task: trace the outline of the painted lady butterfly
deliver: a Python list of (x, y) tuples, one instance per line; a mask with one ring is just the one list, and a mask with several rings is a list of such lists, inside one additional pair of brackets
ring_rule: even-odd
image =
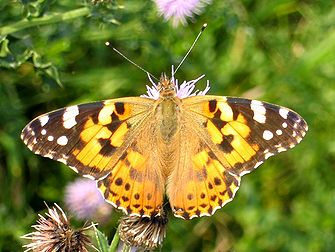
[(114, 99), (68, 107), (45, 114), (35, 119), (24, 128), (21, 136), (25, 144), (35, 153), (64, 163), (83, 176), (96, 180), (98, 187), (107, 201), (127, 214), (141, 216), (159, 216), (162, 208), (165, 191), (175, 216), (187, 219), (211, 215), (218, 209), (232, 200), (240, 185), (241, 177), (257, 168), (269, 157), (292, 148), (300, 142), (309, 128), (304, 119), (295, 112), (289, 109), (260, 101), (240, 98), (204, 95), (209, 88), (197, 95), (190, 95), (198, 79), (179, 86), (174, 78), (169, 79), (163, 74), (158, 84), (148, 89), (148, 96)]

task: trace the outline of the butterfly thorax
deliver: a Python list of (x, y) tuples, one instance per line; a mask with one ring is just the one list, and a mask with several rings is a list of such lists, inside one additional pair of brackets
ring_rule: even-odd
[(168, 145), (172, 143), (175, 135), (179, 127), (180, 101), (176, 94), (175, 84), (171, 80), (167, 78), (163, 73), (158, 84), (158, 89), (160, 93), (160, 97), (157, 102), (158, 102), (156, 109), (156, 117), (163, 142)]

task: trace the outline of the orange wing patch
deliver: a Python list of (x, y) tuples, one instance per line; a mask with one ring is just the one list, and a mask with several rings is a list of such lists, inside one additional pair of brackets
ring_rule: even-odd
[(257, 144), (250, 145), (246, 139), (250, 136), (251, 130), (246, 119), (242, 113), (235, 114), (231, 106), (227, 102), (227, 98), (220, 101), (203, 103), (203, 113), (212, 120), (206, 120), (205, 127), (209, 134), (212, 141), (219, 146), (221, 150), (225, 153), (224, 158), (231, 167), (244, 163), (252, 159), (256, 154), (259, 148)]
[(149, 160), (132, 148), (129, 148), (123, 156), (122, 156), (109, 175), (98, 182), (98, 188), (102, 191), (105, 198), (108, 201), (115, 207), (123, 210), (127, 214), (150, 217), (155, 216), (160, 214), (162, 208), (164, 184), (161, 177), (153, 173), (148, 163)]
[(79, 135), (79, 142), (72, 151), (72, 157), (85, 167), (93, 169), (91, 173), (96, 169), (102, 171), (115, 165), (116, 161), (111, 158), (118, 147), (120, 147), (124, 142), (125, 137), (130, 127), (126, 120), (132, 116), (132, 111), (129, 105), (120, 102), (116, 103), (111, 101), (105, 101), (103, 106), (97, 115), (88, 116)]
[(239, 187), (240, 180), (239, 176), (230, 174), (218, 160), (214, 154), (207, 148), (205, 148), (193, 156), (188, 169), (188, 173), (183, 175), (188, 177), (184, 182), (183, 186), (177, 188), (179, 189), (169, 188), (168, 192), (172, 208), (175, 216), (185, 219), (191, 219), (195, 217), (208, 216), (212, 215), (215, 211), (231, 201)]

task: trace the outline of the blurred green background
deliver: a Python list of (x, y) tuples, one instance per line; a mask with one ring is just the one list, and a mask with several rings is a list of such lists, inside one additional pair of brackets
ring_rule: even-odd
[[(130, 58), (157, 76), (162, 72), (170, 73), (171, 65), (177, 66), (205, 21), (209, 26), (176, 76), (180, 80), (192, 80), (204, 73), (211, 84), (210, 94), (250, 97), (292, 108), (303, 116), (308, 123), (310, 130), (302, 143), (292, 150), (271, 158), (251, 174), (243, 177), (241, 187), (234, 200), (213, 216), (186, 221), (169, 216), (168, 230), (162, 251), (334, 251), (335, 245), (335, 34), (335, 7), (333, 1), (304, 1), (292, 0), (264, 1), (236, 0), (214, 1), (206, 7), (201, 15), (196, 16), (185, 26), (174, 27), (160, 16), (153, 1), (126, 0), (94, 5), (90, 2), (64, 0), (14, 1), (5, 0), (0, 3), (0, 242), (0, 251), (21, 251), (24, 241), (19, 236), (31, 231), (39, 212), (45, 210), (44, 201), (51, 205), (54, 201), (63, 206), (63, 191), (65, 186), (77, 176), (72, 170), (57, 162), (37, 156), (28, 150), (20, 140), (20, 132), (25, 125), (36, 116), (54, 109), (83, 102), (143, 94), (148, 83), (146, 74), (132, 66), (104, 44), (107, 40)], [(113, 214), (109, 223), (99, 226), (111, 239), (116, 229), (119, 214)], [(201, 81), (199, 88), (205, 87), (205, 81)]]

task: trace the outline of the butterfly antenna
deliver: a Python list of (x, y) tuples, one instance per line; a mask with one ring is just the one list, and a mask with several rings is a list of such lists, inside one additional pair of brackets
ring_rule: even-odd
[(181, 61), (173, 73), (173, 77), (175, 74), (181, 66), (185, 60), (188, 56), (190, 52), (191, 52), (195, 45), (198, 40), (207, 26), (207, 23), (204, 23), (200, 31), (195, 39), (193, 43)]
[(146, 73), (153, 78), (158, 81), (160, 80), (157, 78), (152, 74), (148, 71), (142, 67), (138, 65), (138, 64), (131, 60), (121, 52), (111, 45), (110, 42), (105, 42), (105, 45), (112, 48), (112, 49), (126, 60), (141, 70)]

